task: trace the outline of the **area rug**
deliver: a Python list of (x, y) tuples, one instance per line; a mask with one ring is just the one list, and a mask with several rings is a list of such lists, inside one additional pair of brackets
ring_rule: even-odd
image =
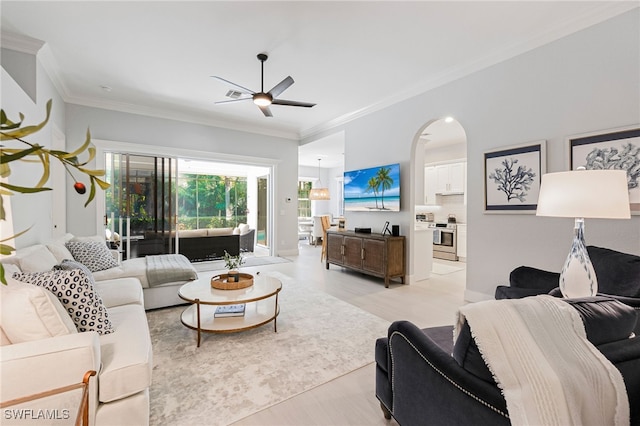
[(441, 275), (445, 275), (456, 272), (461, 271), (465, 268), (463, 267), (459, 267), (450, 265), (442, 264), (434, 262), (432, 266), (432, 271), (434, 274)]
[[(291, 262), (288, 259), (274, 256), (243, 256), (244, 262), (242, 266), (246, 267), (267, 265), (271, 264), (286, 263)], [(217, 260), (213, 261), (197, 262), (193, 263), (193, 265), (196, 270), (200, 272), (208, 271), (221, 270), (225, 270), (225, 264), (224, 260)]]
[(228, 425), (254, 413), (355, 370), (374, 361), (375, 339), (386, 335), (389, 322), (318, 290), (307, 288), (304, 284), (278, 272), (267, 273), (281, 280), (283, 285), (279, 300), (281, 309), (277, 321), (277, 334), (271, 322), (256, 329), (230, 334), (204, 334), (200, 348), (196, 348), (196, 332), (183, 326), (179, 319), (184, 306), (151, 311), (147, 313), (152, 338), (154, 366), (151, 390), (150, 425)]

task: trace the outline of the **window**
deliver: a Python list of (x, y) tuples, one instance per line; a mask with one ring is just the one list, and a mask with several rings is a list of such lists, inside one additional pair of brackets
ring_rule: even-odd
[(309, 198), (309, 193), (312, 187), (312, 181), (304, 181), (300, 180), (298, 184), (298, 217), (311, 217), (311, 201)]
[(247, 223), (247, 177), (227, 176), (207, 174), (178, 173), (178, 229), (182, 230), (233, 227), (241, 223)]

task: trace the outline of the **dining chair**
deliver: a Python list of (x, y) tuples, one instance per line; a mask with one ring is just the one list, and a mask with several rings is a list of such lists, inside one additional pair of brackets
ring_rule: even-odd
[(326, 257), (327, 243), (327, 230), (331, 227), (330, 223), (330, 219), (329, 216), (321, 216), (322, 232), (322, 244), (321, 261), (324, 261)]

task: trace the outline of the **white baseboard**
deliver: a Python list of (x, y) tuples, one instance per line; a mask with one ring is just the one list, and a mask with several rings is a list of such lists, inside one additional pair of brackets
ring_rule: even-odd
[(495, 298), (491, 295), (486, 295), (488, 294), (472, 291), (471, 291), (467, 289), (464, 296), (465, 301), (470, 302), (477, 302), (489, 300), (493, 300)]

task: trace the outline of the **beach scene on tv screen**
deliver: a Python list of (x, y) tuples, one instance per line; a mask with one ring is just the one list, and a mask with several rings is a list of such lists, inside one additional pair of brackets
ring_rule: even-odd
[(400, 211), (400, 168), (399, 164), (393, 164), (382, 166), (344, 172), (344, 209), (348, 211)]

